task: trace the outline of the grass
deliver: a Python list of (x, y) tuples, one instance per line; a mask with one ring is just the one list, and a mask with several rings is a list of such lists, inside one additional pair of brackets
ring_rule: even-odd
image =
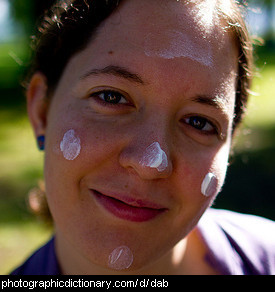
[(11, 43), (1, 44), (0, 49), (0, 264), (0, 274), (7, 274), (20, 264), (37, 248), (51, 236), (52, 232), (52, 228), (43, 223), (38, 221), (31, 213), (28, 208), (26, 199), (29, 190), (37, 185), (38, 180), (43, 177), (43, 153), (37, 151), (35, 140), (27, 118), (23, 93), (18, 87), (18, 81), (25, 69), (23, 60), (25, 60), (28, 53), (26, 43), (20, 40), (15, 43)]
[(50, 238), (52, 231), (51, 229), (46, 227), (45, 225), (34, 222), (29, 222), (22, 224), (1, 224), (0, 233), (0, 274), (8, 274), (27, 258), (33, 251), (39, 247), (46, 241)]
[(255, 78), (254, 82), (253, 91), (255, 92), (255, 96), (251, 96), (248, 109), (248, 114), (245, 122), (249, 126), (253, 127), (258, 126), (265, 127), (271, 124), (275, 124), (275, 116), (274, 112), (275, 106), (275, 100), (274, 96), (275, 90), (275, 64), (273, 65), (267, 65), (259, 70), (259, 76)]
[(49, 238), (52, 231), (48, 226), (36, 220), (33, 215), (29, 212), (26, 201), (27, 195), (30, 189), (36, 186), (38, 181), (43, 175), (42, 167), (43, 163), (43, 154), (37, 151), (34, 137), (24, 110), (19, 110), (22, 108), (12, 109), (8, 106), (0, 109), (0, 208), (0, 270), (0, 274), (7, 274), (24, 260), (32, 251), (38, 247)]
[[(51, 236), (52, 229), (38, 220), (29, 212), (26, 202), (26, 198), (30, 189), (37, 185), (38, 180), (43, 177), (43, 154), (37, 150), (36, 143), (26, 115), (23, 95), (21, 91), (13, 88), (20, 75), (24, 70), (19, 60), (24, 59), (26, 54), (25, 45), (11, 46), (7, 44), (0, 48), (0, 88), (3, 88), (0, 92), (0, 264), (0, 274), (6, 274), (19, 264), (33, 251)], [(275, 176), (275, 117), (274, 113), (275, 105), (275, 99), (273, 95), (275, 91), (275, 61), (272, 55), (266, 54), (260, 59), (259, 66), (260, 76), (255, 79), (253, 91), (257, 92), (257, 96), (252, 97), (249, 103), (248, 115), (244, 122), (243, 132), (250, 130), (251, 135), (240, 135), (236, 148), (235, 161), (229, 169), (228, 178), (223, 191), (216, 203), (216, 207), (223, 207), (242, 212), (254, 213), (275, 219), (273, 210), (275, 202), (273, 198), (274, 188), (273, 183)], [(5, 78), (10, 81), (3, 81)]]

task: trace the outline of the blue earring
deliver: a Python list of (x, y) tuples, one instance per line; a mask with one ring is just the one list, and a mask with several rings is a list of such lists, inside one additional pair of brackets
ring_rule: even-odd
[(37, 137), (37, 142), (39, 150), (43, 151), (45, 148), (45, 136), (43, 135), (41, 135)]

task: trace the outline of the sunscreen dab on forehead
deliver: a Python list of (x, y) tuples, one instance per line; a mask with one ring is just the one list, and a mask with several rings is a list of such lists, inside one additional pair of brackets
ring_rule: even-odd
[(183, 32), (174, 30), (167, 30), (160, 35), (152, 34), (148, 34), (145, 40), (145, 54), (150, 57), (158, 57), (166, 59), (171, 59), (183, 57), (184, 58), (188, 58), (200, 63), (206, 66), (212, 66), (213, 64), (212, 51), (210, 46), (206, 41), (204, 46), (202, 46), (193, 39), (191, 39), (189, 35)]
[(214, 66), (213, 46), (213, 40), (217, 39), (215, 28), (220, 25), (219, 14), (217, 6), (217, 0), (181, 0), (179, 1), (170, 1), (166, 4), (168, 12), (170, 9), (174, 14), (173, 18), (163, 16), (163, 25), (160, 24), (159, 27), (153, 26), (151, 32), (146, 35), (144, 45), (145, 51), (145, 55), (152, 57), (157, 57), (166, 59), (181, 58), (188, 58), (205, 66), (212, 67)]

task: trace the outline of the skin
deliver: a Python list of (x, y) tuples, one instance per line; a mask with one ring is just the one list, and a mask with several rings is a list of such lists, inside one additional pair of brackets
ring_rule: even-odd
[[(212, 274), (217, 272), (204, 262), (203, 258), (206, 251), (195, 227), (200, 217), (213, 201), (224, 180), (231, 143), (231, 135), (235, 95), (235, 78), (237, 71), (237, 51), (231, 36), (217, 24), (211, 31), (205, 29), (206, 38), (201, 38), (203, 27), (201, 21), (198, 26), (192, 15), (192, 10), (181, 2), (171, 1), (128, 0), (104, 22), (94, 40), (83, 50), (71, 58), (50, 101), (47, 96), (47, 81), (45, 76), (38, 72), (33, 76), (27, 91), (29, 116), (36, 135), (45, 134), (45, 178), (47, 199), (55, 222), (57, 254), (63, 274), (193, 274)], [(208, 66), (188, 56), (166, 59), (159, 56), (149, 56), (145, 54), (144, 40), (148, 35), (167, 30), (181, 31), (201, 47), (206, 41), (210, 44), (213, 56), (213, 66)], [(115, 217), (95, 201), (89, 190), (94, 189), (106, 194), (111, 193), (125, 194), (133, 198), (161, 204), (167, 211), (147, 222), (133, 222)], [(154, 142), (158, 142), (167, 156), (168, 166), (162, 171), (140, 164), (146, 148)], [(133, 263), (127, 270), (118, 271), (107, 268), (109, 255), (119, 246), (127, 246), (133, 254)], [(74, 130), (81, 143), (81, 151), (75, 160), (65, 160), (60, 149), (60, 143), (65, 133), (70, 129)], [(208, 172), (214, 173), (219, 182), (216, 194), (210, 197), (201, 195), (201, 183)], [(103, 89), (115, 90), (124, 96), (118, 105), (110, 105), (102, 100), (103, 95), (93, 94)], [(208, 122), (201, 131), (190, 124), (190, 116), (199, 116), (207, 119), (219, 129), (217, 134)], [(162, 46), (169, 40), (156, 37), (154, 47)], [(133, 74), (123, 74), (115, 66), (122, 67)]]

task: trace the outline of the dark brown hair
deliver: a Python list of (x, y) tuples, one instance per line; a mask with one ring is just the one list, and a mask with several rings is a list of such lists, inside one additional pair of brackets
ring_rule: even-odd
[(33, 52), (33, 57), (31, 63), (30, 70), (27, 76), (27, 83), (35, 71), (41, 71), (47, 78), (49, 90), (53, 92), (57, 84), (67, 63), (72, 56), (83, 49), (95, 35), (97, 29), (102, 22), (114, 11), (120, 0), (58, 0), (44, 15), (41, 22), (38, 26), (37, 34), (33, 38), (32, 46)]
[(251, 87), (253, 76), (254, 68), (253, 45), (253, 41), (249, 33), (245, 23), (243, 15), (245, 6), (241, 6), (236, 0), (230, 0), (232, 4), (232, 8), (227, 14), (223, 11), (221, 11), (225, 19), (230, 30), (232, 31), (239, 49), (238, 64), (237, 88), (235, 102), (235, 114), (233, 124), (233, 131), (240, 124), (246, 111), (248, 98), (251, 92)]

